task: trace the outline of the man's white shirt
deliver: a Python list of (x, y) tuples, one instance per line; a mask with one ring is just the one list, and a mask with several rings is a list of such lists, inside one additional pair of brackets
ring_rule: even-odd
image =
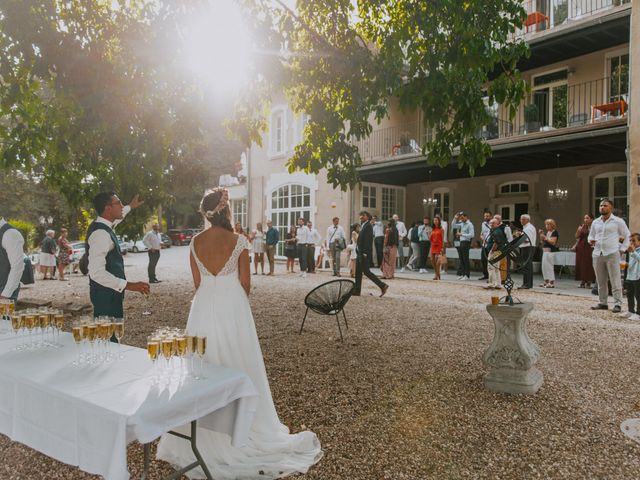
[[(87, 241), (89, 248), (89, 275), (90, 279), (103, 286), (119, 292), (123, 292), (127, 284), (126, 280), (118, 278), (106, 270), (106, 256), (115, 246), (108, 232), (104, 230), (98, 229), (91, 233)], [(101, 217), (96, 218), (96, 222), (102, 223), (113, 230), (126, 216), (131, 211), (131, 207), (127, 205), (123, 209), (123, 219), (121, 219), (111, 222)]]
[(344, 239), (346, 245), (346, 238), (344, 230), (340, 224), (336, 226), (332, 224), (332, 225), (328, 227), (326, 236), (328, 245), (335, 242), (340, 238)]
[(405, 225), (403, 221), (398, 220), (396, 223), (396, 228), (398, 231), (399, 239), (400, 241), (404, 239), (407, 235), (407, 230)]
[(522, 244), (523, 247), (531, 246), (534, 247), (536, 246), (537, 234), (535, 226), (534, 226), (530, 222), (523, 226), (523, 232), (529, 237), (529, 241), (525, 240)]
[(384, 227), (383, 223), (379, 220), (375, 222), (371, 222), (373, 229), (374, 238), (375, 237), (383, 237), (384, 235)]
[(297, 243), (300, 244), (305, 244), (310, 243), (310, 233), (308, 228), (305, 224), (304, 226), (298, 226), (296, 231), (296, 235)]
[[(628, 249), (630, 232), (624, 220), (612, 214), (606, 221), (601, 216), (593, 221), (587, 241), (596, 241), (593, 250), (593, 256), (608, 255), (618, 252), (623, 252)], [(624, 239), (620, 243), (620, 237)]]
[(309, 244), (318, 245), (321, 243), (321, 236), (316, 228), (312, 227), (309, 231), (308, 238), (308, 242)]
[[(0, 295), (7, 298), (11, 297), (20, 284), (20, 280), (22, 276), (25, 267), (23, 245), (24, 247), (24, 239), (21, 233), (16, 229), (10, 229), (5, 232), (2, 241), (2, 246), (5, 250), (10, 264), (10, 271), (8, 276), (6, 285)], [(0, 229), (7, 223), (4, 218), (0, 218)]]
[(156, 233), (153, 229), (145, 235), (143, 239), (143, 243), (148, 249), (159, 250), (161, 249), (161, 237), (160, 233)]

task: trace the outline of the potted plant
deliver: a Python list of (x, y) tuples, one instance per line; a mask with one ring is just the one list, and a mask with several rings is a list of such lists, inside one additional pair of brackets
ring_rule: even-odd
[(524, 133), (536, 132), (540, 130), (539, 114), (539, 110), (537, 105), (533, 103), (524, 106), (524, 118), (525, 124)]

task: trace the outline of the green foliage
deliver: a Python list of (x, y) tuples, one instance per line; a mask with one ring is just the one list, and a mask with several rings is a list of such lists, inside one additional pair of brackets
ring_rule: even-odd
[(22, 235), (25, 240), (24, 247), (27, 253), (37, 244), (37, 239), (36, 235), (37, 231), (35, 224), (30, 222), (17, 219), (8, 219), (7, 222), (17, 229)]
[[(430, 165), (447, 166), (458, 150), (458, 166), (467, 168), (471, 174), (485, 164), (491, 148), (473, 134), (492, 120), (485, 109), (483, 89), (488, 94), (490, 103), (497, 102), (507, 106), (512, 118), (526, 91), (526, 84), (516, 66), (519, 59), (529, 53), (524, 41), (514, 39), (514, 33), (527, 16), (520, 0), (497, 0), (489, 2), (473, 0), (322, 0), (311, 2), (298, 1), (295, 13), (280, 2), (273, 3), (266, 0), (244, 0), (244, 5), (259, 18), (269, 19), (256, 28), (257, 49), (265, 50), (277, 42), (279, 51), (287, 52), (280, 57), (281, 68), (263, 74), (287, 94), (294, 111), (308, 113), (311, 118), (304, 131), (304, 138), (289, 161), (289, 171), (316, 172), (325, 167), (331, 184), (345, 189), (358, 183), (357, 169), (363, 162), (353, 142), (367, 137), (371, 132), (370, 121), (379, 121), (389, 115), (389, 97), (397, 97), (404, 112), (419, 111), (426, 125), (437, 129), (435, 136), (423, 149)], [(255, 139), (270, 91), (261, 86), (262, 100), (244, 104), (232, 126), (241, 126), (242, 139)]]
[(221, 108), (215, 107), (194, 79), (187, 76), (179, 64), (182, 55), (178, 40), (183, 20), (196, 12), (202, 1), (131, 1), (75, 0), (64, 2), (57, 0), (4, 0), (0, 5), (0, 171), (30, 175), (54, 190), (62, 193), (71, 207), (87, 207), (97, 191), (114, 190), (126, 201), (138, 193), (145, 202), (120, 228), (126, 233), (138, 233), (155, 206), (183, 196), (172, 187), (186, 182), (176, 181), (184, 164), (198, 163), (200, 168), (192, 179), (194, 184), (210, 186), (210, 172), (236, 161), (242, 147), (227, 140), (221, 124)]

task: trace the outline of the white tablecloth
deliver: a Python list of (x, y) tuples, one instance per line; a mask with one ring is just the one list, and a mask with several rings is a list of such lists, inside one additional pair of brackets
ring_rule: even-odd
[(129, 478), (126, 454), (127, 444), (134, 440), (147, 444), (168, 431), (198, 418), (198, 426), (230, 434), (234, 445), (244, 445), (255, 412), (256, 391), (248, 376), (241, 372), (205, 364), (205, 379), (176, 381), (160, 389), (151, 385), (151, 364), (144, 349), (122, 346), (125, 359), (107, 364), (74, 368), (71, 364), (76, 357), (76, 349), (70, 334), (64, 332), (60, 338), (63, 348), (13, 352), (16, 343), (11, 334), (0, 335), (0, 432), (49, 456), (65, 463), (78, 466), (86, 472), (102, 475), (108, 480), (125, 480)]
[(554, 265), (567, 266), (575, 266), (576, 260), (576, 253), (572, 251), (559, 251), (555, 253), (553, 257)]

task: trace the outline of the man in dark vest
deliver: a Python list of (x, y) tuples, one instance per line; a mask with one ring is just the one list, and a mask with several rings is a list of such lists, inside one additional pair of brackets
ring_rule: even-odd
[(356, 253), (357, 253), (356, 268), (356, 278), (355, 287), (353, 295), (359, 296), (361, 292), (362, 275), (365, 275), (381, 289), (381, 297), (387, 292), (389, 286), (383, 282), (375, 275), (370, 270), (370, 261), (372, 254), (374, 238), (373, 228), (370, 222), (371, 218), (370, 214), (363, 210), (360, 214), (361, 229), (358, 235)]
[(136, 291), (147, 295), (150, 290), (149, 284), (145, 282), (128, 282), (125, 277), (123, 257), (120, 250), (118, 240), (113, 229), (131, 210), (139, 207), (142, 203), (137, 196), (125, 207), (114, 192), (105, 192), (97, 195), (93, 202), (98, 218), (88, 227), (86, 247), (89, 261), (88, 269), (90, 280), (90, 297), (94, 310), (94, 317), (101, 316), (109, 316), (117, 318), (123, 318), (123, 303), (125, 290)]
[(24, 239), (20, 232), (0, 217), (0, 299), (6, 299), (17, 300), (21, 279), (25, 265), (24, 260)]

